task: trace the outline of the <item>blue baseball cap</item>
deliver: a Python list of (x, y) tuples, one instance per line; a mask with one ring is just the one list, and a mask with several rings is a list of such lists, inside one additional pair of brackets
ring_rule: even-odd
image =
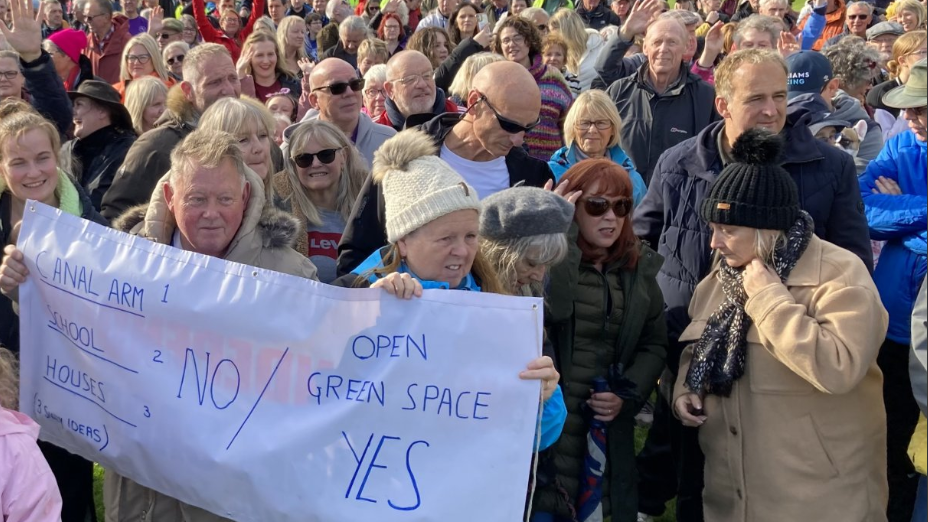
[(812, 93), (819, 94), (827, 83), (834, 77), (833, 69), (829, 60), (819, 52), (810, 50), (804, 50), (792, 54), (786, 58), (788, 69), (788, 98), (791, 99), (799, 95)]

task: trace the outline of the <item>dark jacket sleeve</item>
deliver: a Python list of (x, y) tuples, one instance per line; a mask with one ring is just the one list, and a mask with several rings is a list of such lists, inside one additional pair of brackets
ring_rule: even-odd
[(652, 173), (652, 177), (645, 196), (634, 212), (633, 221), (633, 229), (636, 236), (643, 241), (647, 242), (652, 249), (657, 250), (660, 237), (664, 227), (663, 178), (667, 157), (665, 152), (659, 159)]
[[(636, 415), (650, 396), (666, 365), (668, 342), (667, 327), (664, 311), (664, 302), (662, 293), (655, 278), (651, 276), (641, 276), (638, 283), (647, 285), (647, 293), (649, 297), (649, 304), (646, 317), (636, 346), (634, 356), (625, 373), (625, 377), (635, 384), (638, 392), (638, 398), (629, 405), (631, 409), (627, 414)], [(622, 406), (622, 413), (626, 415), (626, 407)], [(649, 255), (656, 256), (652, 251)]]
[(32, 106), (43, 116), (53, 122), (61, 135), (66, 136), (72, 123), (72, 105), (62, 82), (56, 72), (50, 56), (47, 52), (43, 51), (37, 60), (27, 63), (20, 60), (25, 82), (25, 88), (30, 93)]
[(487, 50), (471, 38), (466, 38), (457, 45), (450, 55), (439, 67), (435, 74), (435, 80), (436, 86), (447, 92), (456, 74), (464, 62), (468, 57)]
[(582, 254), (577, 242), (580, 230), (575, 222), (570, 225), (567, 235), (568, 249), (566, 257), (562, 262), (550, 268), (549, 273), (550, 284), (545, 296), (547, 317), (545, 322), (554, 325), (565, 322), (573, 316), (575, 291), (579, 280), (579, 270)]
[(841, 155), (841, 163), (835, 166), (837, 179), (835, 196), (826, 226), (826, 235), (824, 239), (859, 256), (872, 274), (873, 268), (873, 258), (868, 225), (865, 213), (865, 208), (861, 196), (855, 164), (849, 155)]
[(630, 41), (625, 41), (618, 35), (614, 35), (608, 39), (598, 56), (594, 68), (599, 78), (594, 79), (592, 88), (605, 89), (617, 80), (633, 74), (637, 67), (633, 66), (630, 60), (624, 57), (634, 42)]
[(108, 191), (104, 194), (101, 204), (101, 214), (112, 221), (130, 207), (149, 201), (158, 180), (171, 169), (170, 156), (176, 141), (169, 146), (161, 138), (163, 132), (175, 132), (167, 128), (149, 131), (136, 141), (129, 150)]
[(531, 157), (522, 149), (515, 149), (514, 147), (506, 157), (505, 161), (510, 177), (510, 186), (522, 185), (541, 188), (550, 180), (554, 182), (555, 178), (548, 163)]
[(374, 184), (370, 174), (361, 189), (353, 207), (346, 227), (338, 247), (338, 257), (336, 271), (337, 276), (341, 277), (350, 272), (359, 265), (376, 250), (386, 245), (385, 219), (382, 195), (380, 185)]

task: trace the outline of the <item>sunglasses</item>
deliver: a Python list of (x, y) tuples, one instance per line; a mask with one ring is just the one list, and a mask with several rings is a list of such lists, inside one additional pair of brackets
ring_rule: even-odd
[(510, 134), (525, 133), (529, 132), (540, 123), (540, 118), (533, 123), (526, 126), (502, 116), (498, 112), (490, 103), (487, 99), (486, 96), (481, 93), (481, 97), (478, 102), (482, 101), (494, 114), (502, 130)]
[(340, 149), (325, 149), (314, 153), (306, 153), (300, 154), (292, 158), (296, 165), (301, 168), (310, 168), (314, 160), (317, 156), (321, 164), (330, 164), (334, 161), (336, 154)]
[(604, 215), (611, 207), (616, 217), (622, 218), (628, 215), (632, 207), (632, 199), (628, 197), (622, 197), (613, 202), (601, 197), (590, 197), (584, 200), (584, 208), (587, 214), (593, 217), (598, 217)]
[(869, 18), (869, 15), (849, 15), (846, 17), (850, 20), (863, 20)]
[(165, 33), (161, 32), (163, 33), (159, 33), (156, 35), (158, 39), (165, 40), (169, 39), (176, 35), (178, 33)]
[(357, 79), (354, 79), (347, 82), (339, 82), (313, 89), (313, 93), (320, 90), (328, 90), (333, 95), (339, 95), (344, 94), (349, 87), (350, 87), (353, 92), (360, 92), (364, 89), (365, 81), (362, 77)]
[(185, 56), (186, 55), (178, 55), (174, 57), (172, 57), (167, 59), (166, 64), (171, 65), (183, 63)]

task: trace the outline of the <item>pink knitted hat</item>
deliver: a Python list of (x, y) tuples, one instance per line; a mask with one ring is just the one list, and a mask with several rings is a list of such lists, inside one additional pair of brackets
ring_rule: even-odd
[(81, 54), (88, 44), (88, 39), (86, 34), (80, 30), (72, 29), (65, 29), (55, 33), (48, 37), (49, 40), (61, 49), (63, 53), (69, 57), (73, 62), (78, 63)]

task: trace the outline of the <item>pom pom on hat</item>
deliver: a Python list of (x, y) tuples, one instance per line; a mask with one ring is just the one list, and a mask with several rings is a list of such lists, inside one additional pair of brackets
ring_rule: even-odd
[(479, 212), (481, 207), (476, 190), (471, 186), (443, 160), (438, 157), (438, 146), (432, 138), (417, 129), (408, 129), (387, 140), (375, 153), (372, 176), (375, 183), (381, 184), (386, 208), (386, 227), (388, 242), (394, 243), (423, 226), (445, 215), (461, 210), (474, 210)]
[(735, 161), (726, 166), (711, 187), (709, 193), (702, 203), (700, 209), (701, 216), (706, 222), (762, 229), (787, 230), (794, 224), (800, 212), (797, 188), (790, 174), (777, 163), (784, 143), (780, 136), (764, 129), (748, 129), (738, 137), (732, 147), (732, 155)]

